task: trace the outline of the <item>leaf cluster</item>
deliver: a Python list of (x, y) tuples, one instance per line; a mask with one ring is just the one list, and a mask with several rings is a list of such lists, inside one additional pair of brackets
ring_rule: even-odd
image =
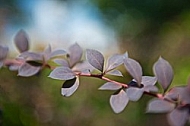
[[(187, 86), (181, 87), (174, 87), (169, 89), (174, 76), (173, 70), (171, 66), (168, 61), (161, 57), (154, 63), (153, 68), (154, 75), (150, 76), (144, 75), (140, 63), (134, 59), (128, 56), (128, 53), (122, 54), (115, 54), (105, 59), (102, 53), (96, 50), (92, 49), (88, 49), (84, 50), (76, 43), (70, 46), (68, 50), (66, 51), (62, 49), (53, 50), (49, 44), (42, 52), (33, 52), (29, 50), (29, 38), (27, 34), (24, 30), (20, 30), (14, 37), (14, 43), (18, 50), (20, 54), (14, 59), (7, 59), (8, 51), (9, 51), (8, 47), (0, 46), (0, 67), (8, 67), (12, 71), (18, 71), (18, 76), (27, 77), (35, 75), (45, 68), (52, 69), (48, 77), (57, 80), (62, 80), (63, 84), (61, 88), (61, 93), (64, 97), (68, 97), (72, 95), (76, 92), (80, 85), (80, 76), (98, 78), (107, 82), (101, 85), (98, 90), (111, 90), (115, 92), (110, 96), (110, 105), (115, 113), (119, 113), (123, 111), (130, 101), (135, 102), (139, 100), (143, 95), (149, 95), (153, 97), (149, 102), (146, 109), (146, 113), (167, 113), (167, 117), (171, 125), (176, 126), (182, 126), (186, 124), (189, 119), (190, 115), (190, 81)], [(125, 69), (133, 79), (128, 81), (130, 83), (123, 83), (110, 79), (105, 75), (110, 75), (114, 76), (123, 77), (122, 72), (117, 69), (119, 66), (123, 66)], [(49, 61), (53, 61), (56, 65), (49, 64)], [(162, 88), (160, 89), (158, 88), (158, 84)], [(83, 59), (83, 54), (86, 59)]]

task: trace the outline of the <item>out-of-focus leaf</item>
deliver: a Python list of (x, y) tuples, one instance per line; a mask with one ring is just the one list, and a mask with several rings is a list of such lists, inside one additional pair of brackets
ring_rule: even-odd
[(188, 86), (184, 86), (182, 87), (175, 87), (170, 90), (165, 96), (167, 98), (171, 98), (169, 99), (175, 100), (179, 99), (185, 104), (190, 104), (190, 96), (189, 98), (190, 94), (190, 88), (189, 90)]
[(123, 59), (124, 59), (122, 55), (116, 54), (108, 58), (108, 59), (106, 67), (105, 73), (109, 71), (114, 69), (123, 63)]
[(117, 90), (121, 88), (122, 88), (122, 86), (114, 83), (112, 82), (108, 82), (106, 83), (99, 88), (99, 90)]
[[(142, 79), (141, 86), (143, 86), (141, 89), (147, 92), (158, 92), (158, 88), (155, 86), (154, 86), (157, 80), (156, 77), (146, 76), (142, 76)], [(136, 80), (134, 78), (128, 85), (132, 87), (138, 87), (138, 88), (140, 87), (136, 84)]]
[(83, 70), (83, 72), (87, 70), (88, 71), (93, 71), (95, 69), (92, 65), (88, 64), (90, 63), (86, 61), (82, 61), (78, 63), (71, 69), (74, 71), (78, 71), (82, 72)]
[(17, 71), (19, 69), (20, 65), (15, 64), (11, 64), (9, 67), (9, 70), (12, 71)]
[(104, 63), (104, 59), (103, 55), (99, 52), (95, 50), (91, 49), (87, 49), (86, 52), (86, 57), (88, 62), (94, 67), (102, 72), (103, 72)]
[(75, 74), (70, 68), (66, 67), (59, 67), (55, 68), (50, 74), (49, 77), (54, 79), (63, 80), (69, 80), (75, 78), (76, 75)]
[(18, 76), (22, 76), (26, 77), (34, 75), (40, 71), (41, 67), (40, 67), (31, 66), (30, 64), (26, 63), (25, 63), (23, 65), (19, 67), (18, 74)]
[(67, 54), (65, 50), (54, 50), (53, 52), (50, 45), (48, 45), (43, 52), (43, 54), (45, 61), (47, 61), (52, 58), (59, 56), (61, 56)]
[(167, 62), (169, 61), (164, 60), (161, 56), (158, 61), (154, 64), (153, 69), (154, 73), (157, 78), (158, 81), (162, 86), (165, 91), (170, 85), (173, 78), (173, 71), (171, 65)]
[(186, 123), (189, 117), (189, 110), (186, 108), (180, 108), (182, 109), (176, 108), (178, 109), (174, 109), (171, 113), (168, 114), (168, 118), (169, 122), (172, 126), (184, 126)]
[(117, 76), (123, 76), (121, 72), (118, 70), (113, 70), (106, 73), (107, 74)]
[(149, 113), (166, 113), (172, 111), (174, 109), (175, 105), (167, 101), (159, 99), (155, 99), (151, 100), (148, 104), (147, 111)]
[(142, 79), (142, 83), (141, 81), (142, 84), (147, 86), (150, 85), (155, 85), (156, 81), (157, 83), (157, 78), (155, 77), (147, 76), (143, 76)]
[(182, 93), (183, 95), (184, 89), (186, 87), (175, 87), (171, 89), (165, 94), (165, 96), (164, 97), (168, 99), (174, 100), (174, 101), (178, 100), (179, 97), (181, 99), (182, 94), (181, 96)]
[(58, 50), (55, 50), (51, 52), (50, 57), (50, 58), (54, 58), (54, 57), (66, 55), (68, 53), (64, 50), (60, 50), (62, 49)]
[(83, 52), (82, 48), (76, 43), (74, 44), (73, 45), (69, 47), (69, 62), (70, 60), (69, 64), (70, 62), (70, 67), (73, 67), (76, 63), (80, 61), (82, 56)]
[(126, 69), (132, 77), (136, 80), (139, 85), (141, 84), (142, 76), (142, 69), (139, 63), (136, 61), (130, 58), (126, 58), (125, 60), (124, 58), (124, 64)]
[(85, 70), (80, 71), (81, 73), (86, 74), (91, 74), (91, 71), (87, 69)]
[(51, 51), (51, 47), (50, 44), (44, 49), (43, 54), (43, 56), (45, 61), (49, 60)]
[(21, 30), (18, 31), (14, 39), (15, 44), (20, 53), (27, 51), (28, 51), (29, 47), (29, 43), (28, 36), (25, 31), (21, 29)]
[(69, 67), (69, 65), (67, 61), (63, 59), (54, 59), (53, 61), (57, 64), (65, 67)]
[(128, 96), (130, 101), (137, 101), (142, 97), (144, 90), (143, 89), (130, 87), (130, 89), (129, 87), (126, 91), (127, 95)]
[(43, 59), (43, 58), (42, 54), (33, 52), (24, 52), (20, 54), (19, 57), (21, 57), (27, 60), (31, 60), (42, 61)]
[(61, 89), (61, 94), (66, 97), (68, 97), (72, 95), (77, 89), (79, 85), (79, 80), (77, 76), (76, 78), (74, 78), (70, 80), (66, 80), (63, 85)]
[(144, 91), (149, 92), (158, 92), (158, 88), (156, 86), (152, 85), (148, 85), (143, 87)]
[(7, 56), (8, 55), (8, 51), (9, 51), (8, 47), (5, 47), (0, 45), (0, 61), (4, 60)]
[(43, 53), (46, 54), (50, 54), (52, 50), (51, 47), (50, 43), (44, 50)]
[(119, 90), (121, 91), (117, 94), (111, 95), (110, 100), (110, 104), (112, 108), (115, 113), (119, 113), (124, 110), (124, 109), (128, 103), (129, 99), (125, 91), (123, 90)]

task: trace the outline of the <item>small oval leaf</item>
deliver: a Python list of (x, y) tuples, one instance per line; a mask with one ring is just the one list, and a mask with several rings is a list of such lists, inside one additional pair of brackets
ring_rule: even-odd
[(76, 75), (75, 74), (70, 68), (66, 67), (59, 67), (55, 68), (50, 74), (49, 77), (54, 79), (63, 80), (69, 80), (75, 78)]
[(166, 113), (172, 111), (174, 109), (175, 105), (167, 101), (159, 99), (155, 99), (151, 100), (148, 104), (147, 111), (149, 113)]
[(139, 63), (136, 61), (130, 58), (126, 58), (125, 60), (124, 58), (124, 65), (126, 69), (132, 77), (136, 80), (139, 85), (141, 84), (142, 76), (142, 69)]
[(11, 64), (9, 67), (9, 70), (12, 71), (17, 71), (19, 69), (20, 65), (15, 64)]
[(142, 79), (142, 83), (141, 81), (142, 84), (147, 86), (150, 85), (155, 85), (156, 81), (157, 83), (157, 78), (155, 77), (147, 76), (143, 76)]
[(143, 89), (130, 87), (131, 88), (129, 88), (125, 91), (127, 92), (127, 96), (128, 96), (130, 101), (137, 101), (142, 97), (144, 90)]
[(41, 67), (31, 66), (30, 64), (26, 63), (24, 63), (24, 64), (20, 66), (18, 72), (18, 76), (20, 76), (27, 77), (32, 76), (36, 74), (40, 71)]
[(33, 52), (24, 52), (19, 55), (20, 59), (21, 57), (27, 60), (33, 60), (42, 61), (43, 59), (43, 58), (42, 54)]
[(88, 62), (94, 67), (102, 72), (103, 72), (104, 63), (104, 59), (103, 55), (99, 52), (95, 50), (91, 49), (87, 49), (86, 52), (86, 57)]
[(122, 86), (114, 83), (112, 82), (108, 82), (106, 83), (99, 88), (99, 90), (117, 90), (121, 88), (122, 88)]
[(74, 78), (70, 80), (66, 80), (63, 85), (61, 89), (61, 94), (66, 97), (68, 97), (72, 95), (77, 89), (79, 86), (79, 80), (77, 76), (76, 78)]
[(51, 52), (50, 57), (50, 58), (54, 58), (54, 57), (66, 55), (68, 53), (64, 50), (60, 50), (62, 49), (58, 50), (55, 50)]
[(121, 72), (118, 70), (113, 70), (106, 73), (107, 74), (117, 76), (121, 76), (122, 77), (123, 76)]
[(157, 78), (158, 81), (161, 85), (165, 91), (166, 91), (169, 86), (170, 86), (171, 82), (173, 79), (173, 70), (171, 66), (168, 61), (164, 60), (161, 56), (158, 61), (154, 64), (153, 69), (154, 73)]
[(128, 103), (129, 99), (125, 91), (123, 90), (119, 90), (121, 91), (117, 94), (111, 95), (110, 100), (110, 104), (112, 108), (115, 113), (119, 113), (124, 110), (124, 109)]
[(57, 64), (65, 67), (69, 67), (69, 65), (67, 61), (63, 59), (54, 59), (53, 61)]
[(27, 33), (23, 30), (22, 29), (18, 31), (14, 39), (15, 44), (20, 53), (27, 51), (28, 51), (29, 47), (29, 42)]
[(123, 61), (124, 57), (122, 55), (116, 54), (112, 56), (108, 58), (108, 59), (106, 67), (105, 73), (109, 71), (114, 69), (123, 63)]
[(175, 109), (170, 113), (169, 112), (168, 117), (169, 123), (173, 126), (184, 126), (188, 120), (189, 116), (189, 109), (185, 108), (177, 109), (179, 108)]
[(78, 63), (71, 69), (74, 71), (78, 71), (83, 72), (81, 71), (85, 72), (83, 71), (89, 71), (89, 72), (94, 70), (95, 69), (92, 65), (88, 64), (90, 63), (86, 61), (82, 61)]
[(47, 61), (49, 60), (51, 51), (51, 45), (50, 44), (44, 49), (43, 54), (44, 60)]
[(82, 56), (83, 52), (82, 48), (76, 43), (72, 45), (69, 47), (69, 62), (70, 60), (69, 64), (70, 62), (70, 67), (73, 67), (76, 63), (80, 61)]
[(158, 92), (158, 88), (156, 86), (152, 85), (148, 85), (143, 87), (144, 91), (149, 92)]

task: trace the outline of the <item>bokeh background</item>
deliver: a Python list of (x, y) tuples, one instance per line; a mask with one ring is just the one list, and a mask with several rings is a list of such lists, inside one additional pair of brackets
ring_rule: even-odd
[[(95, 49), (100, 51), (107, 57), (115, 53), (123, 53), (128, 51), (129, 56), (140, 62), (143, 68), (143, 75), (153, 75), (152, 68), (155, 61), (161, 56), (170, 62), (174, 70), (174, 79), (171, 86), (182, 85), (186, 85), (190, 72), (190, 0), (147, 0), (143, 1), (139, 0), (50, 0), (0, 0), (0, 44), (9, 46), (10, 51), (9, 58), (19, 55), (13, 43), (13, 38), (17, 31), (22, 28), (29, 34), (30, 40), (30, 51), (41, 51), (46, 45), (50, 44), (54, 48), (59, 48), (66, 49), (72, 44), (76, 42), (84, 49), (89, 48)], [(51, 70), (45, 69), (39, 74), (35, 76), (27, 78), (22, 77), (18, 77), (16, 72), (11, 72), (6, 68), (1, 68), (0, 73), (0, 125), (9, 126), (118, 126), (123, 125), (134, 126), (139, 125), (144, 126), (153, 125), (158, 126), (162, 125), (165, 126), (169, 125), (164, 114), (145, 114), (147, 102), (153, 97), (148, 96), (144, 96), (139, 102), (130, 102), (126, 109), (121, 114), (115, 114), (111, 109), (109, 102), (109, 98), (113, 91), (100, 91), (96, 90), (105, 82), (100, 80), (91, 78), (80, 77), (81, 85), (75, 94), (68, 98), (61, 97), (60, 88), (64, 82), (53, 80), (47, 77)], [(126, 83), (130, 81), (130, 77), (122, 67), (124, 78), (113, 78), (119, 81)]]

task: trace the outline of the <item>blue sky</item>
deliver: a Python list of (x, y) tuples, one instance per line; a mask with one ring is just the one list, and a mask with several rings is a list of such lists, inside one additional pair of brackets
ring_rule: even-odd
[(30, 37), (34, 48), (37, 42), (44, 45), (51, 44), (54, 48), (61, 47), (66, 48), (70, 45), (76, 42), (84, 48), (91, 48), (96, 49), (102, 51), (110, 51), (110, 48), (113, 52), (117, 52), (116, 35), (113, 29), (105, 25), (102, 20), (103, 18), (97, 7), (88, 2), (80, 1), (74, 3), (60, 2), (53, 0), (35, 0), (27, 1), (19, 0), (18, 4), (21, 9), (27, 13), (27, 17), (28, 23), (19, 25), (15, 24), (8, 24), (8, 28), (11, 32), (8, 33), (14, 34), (21, 28), (25, 29), (28, 33)]

